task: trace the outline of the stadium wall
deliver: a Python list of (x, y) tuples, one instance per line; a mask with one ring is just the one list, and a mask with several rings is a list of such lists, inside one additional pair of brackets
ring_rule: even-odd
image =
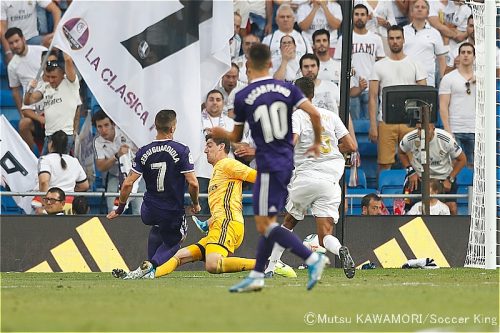
[[(2, 216), (0, 223), (1, 233), (1, 272), (92, 272), (109, 271), (113, 268), (135, 269), (146, 257), (146, 245), (149, 228), (141, 223), (140, 218), (135, 216), (125, 216), (109, 222), (104, 216), (60, 216), (56, 217), (42, 216)], [(368, 217), (355, 216), (348, 217), (344, 225), (345, 243), (349, 248), (358, 267), (370, 261), (378, 267), (399, 267), (409, 259), (430, 257), (434, 259), (440, 267), (463, 267), (466, 252), (470, 220), (469, 216), (434, 216), (430, 217), (388, 216)], [(247, 218), (245, 240), (236, 255), (244, 257), (254, 257), (255, 247), (258, 238), (252, 218)], [(295, 232), (302, 238), (315, 231), (313, 219), (309, 217), (295, 228)], [(195, 243), (202, 236), (189, 220), (188, 236), (184, 244)], [(286, 252), (282, 260), (295, 267), (302, 263), (293, 255)], [(183, 266), (184, 270), (203, 270), (202, 262)]]

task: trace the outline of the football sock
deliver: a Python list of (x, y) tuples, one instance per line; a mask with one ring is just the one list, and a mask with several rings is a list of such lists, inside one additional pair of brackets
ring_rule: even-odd
[(153, 263), (156, 263), (156, 266), (162, 265), (164, 263), (174, 256), (174, 255), (180, 248), (180, 244), (177, 244), (169, 248), (163, 242), (158, 248), (156, 252), (153, 257), (150, 261)]
[(339, 250), (341, 246), (341, 244), (337, 238), (332, 235), (326, 235), (323, 239), (323, 246), (329, 251), (334, 254), (338, 256), (339, 254)]
[(179, 266), (181, 262), (180, 259), (174, 256), (175, 257), (170, 258), (167, 262), (160, 266), (158, 266), (155, 272), (155, 277), (159, 277), (170, 274), (172, 272)]
[[(263, 273), (265, 269), (265, 266), (273, 248), (274, 242), (263, 236), (261, 236), (257, 245), (256, 260), (254, 271)], [(276, 228), (279, 229), (281, 228)]]
[(250, 270), (249, 277), (252, 278), (264, 278), (264, 273), (262, 272), (258, 272), (254, 270), (252, 270), (251, 272)]
[(280, 259), (285, 249), (285, 248), (280, 245), (276, 242), (273, 247), (271, 255), (269, 258), (269, 263), (265, 271), (266, 273), (270, 271), (274, 271), (276, 264)]
[(256, 259), (251, 259), (235, 257), (228, 257), (226, 258), (220, 258), (218, 262), (217, 269), (217, 273), (227, 273), (244, 271), (251, 270), (255, 267)]
[(318, 253), (313, 252), (305, 261), (306, 265), (311, 265), (317, 262), (319, 258), (319, 257)]
[(274, 227), (269, 233), (268, 239), (273, 243), (276, 242), (283, 247), (292, 250), (290, 251), (304, 260), (305, 260), (310, 256), (312, 252), (304, 246), (302, 242), (297, 235), (284, 228), (278, 228)]

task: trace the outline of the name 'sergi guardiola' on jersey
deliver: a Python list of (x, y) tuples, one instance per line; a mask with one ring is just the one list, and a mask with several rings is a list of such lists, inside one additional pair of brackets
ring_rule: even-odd
[(235, 124), (242, 126), (246, 120), (250, 127), (253, 139), (256, 145), (256, 160), (258, 172), (270, 172), (293, 168), (293, 149), (291, 127), (293, 109), (306, 100), (302, 92), (293, 84), (268, 78), (264, 78), (253, 82), (236, 94), (234, 106), (235, 110)]
[(132, 165), (132, 170), (137, 173), (142, 175), (146, 184), (146, 190), (144, 199), (147, 204), (151, 204), (158, 208), (170, 211), (184, 211), (184, 190), (185, 180), (184, 173), (190, 172), (194, 171), (194, 162), (188, 147), (178, 142), (171, 140), (156, 140), (151, 143), (140, 148), (137, 153)]

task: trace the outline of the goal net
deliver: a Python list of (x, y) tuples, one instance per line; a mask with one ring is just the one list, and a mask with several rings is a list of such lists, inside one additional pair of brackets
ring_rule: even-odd
[(498, 16), (499, 2), (491, 0), (481, 1), (482, 2), (468, 1), (468, 5), (472, 8), (474, 18), (475, 34), (476, 66), (475, 74), (476, 78), (476, 105), (474, 175), (470, 233), (465, 263), (465, 267), (472, 267), (494, 269), (500, 264), (498, 254), (499, 216), (500, 208), (498, 198), (500, 183), (497, 176), (500, 163), (500, 157), (498, 149), (500, 136), (500, 128), (495, 124), (500, 124), (495, 98), (496, 94), (496, 66), (495, 62), (496, 56), (496, 31), (495, 27)]

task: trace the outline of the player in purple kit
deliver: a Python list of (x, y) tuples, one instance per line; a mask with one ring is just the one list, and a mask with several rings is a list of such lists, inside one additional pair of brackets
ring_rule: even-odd
[[(120, 191), (119, 202), (119, 207), (107, 215), (107, 219), (114, 219), (123, 213), (133, 185), (143, 175), (146, 185), (146, 190), (141, 208), (141, 218), (144, 224), (151, 226), (148, 242), (148, 259), (137, 270), (127, 273), (116, 269), (112, 275), (119, 278), (139, 278), (146, 274), (153, 272), (157, 266), (163, 264), (175, 254), (180, 248), (180, 244), (184, 238), (187, 228), (185, 219), (184, 200), (184, 187), (186, 180), (188, 184), (188, 191), (192, 201), (191, 211), (196, 214), (201, 210), (198, 199), (199, 191), (198, 182), (194, 170), (193, 158), (188, 147), (172, 139), (177, 123), (175, 110), (160, 110), (155, 118), (155, 125), (157, 132), (156, 140), (138, 150), (132, 165), (132, 170), (124, 181)], [(121, 275), (115, 273), (121, 271)]]
[(300, 108), (310, 115), (315, 135), (314, 144), (307, 150), (307, 154), (319, 156), (320, 138), (320, 115), (311, 103), (307, 100), (299, 89), (292, 84), (272, 79), (268, 72), (272, 66), (270, 48), (262, 43), (251, 47), (247, 62), (247, 75), (251, 83), (236, 94), (234, 106), (235, 112), (235, 126), (231, 133), (219, 127), (210, 128), (210, 134), (214, 137), (228, 138), (231, 142), (239, 142), (242, 137), (244, 123), (248, 121), (256, 147), (257, 178), (253, 191), (253, 204), (257, 231), (262, 235), (257, 246), (256, 265), (247, 278), (229, 289), (232, 292), (259, 291), (264, 285), (264, 269), (275, 242), (305, 260), (309, 270), (308, 291), (317, 283), (328, 260), (324, 255), (313, 253), (305, 247), (297, 236), (281, 227), (277, 222), (277, 215), (284, 207), (287, 195), (287, 186), (291, 178), (293, 167), (293, 154), (291, 116), (294, 108)]

